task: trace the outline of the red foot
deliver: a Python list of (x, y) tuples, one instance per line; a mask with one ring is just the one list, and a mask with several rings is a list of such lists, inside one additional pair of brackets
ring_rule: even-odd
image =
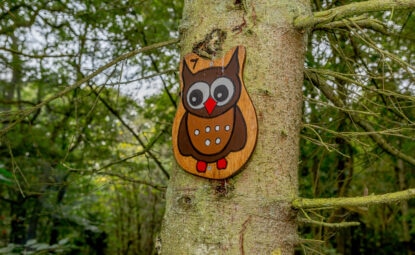
[(221, 158), (223, 159), (219, 159), (217, 162), (217, 169), (225, 169), (227, 166), (227, 162), (225, 158)]
[(207, 163), (203, 161), (197, 161), (197, 163), (196, 167), (198, 172), (205, 172), (207, 167)]

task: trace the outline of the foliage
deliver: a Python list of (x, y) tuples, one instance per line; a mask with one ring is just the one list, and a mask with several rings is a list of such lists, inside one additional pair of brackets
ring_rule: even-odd
[[(314, 28), (307, 57), (304, 92), (304, 127), (302, 132), (301, 151), (300, 185), (301, 197), (349, 197), (392, 192), (414, 186), (414, 164), (410, 160), (413, 156), (414, 146), (414, 98), (415, 94), (413, 77), (414, 67), (414, 35), (411, 26), (415, 21), (412, 11), (390, 11), (357, 17)], [(316, 221), (333, 222), (353, 221), (359, 222), (360, 226), (347, 229), (335, 229), (326, 227), (305, 225), (300, 228), (305, 238), (327, 241), (327, 246), (321, 246), (308, 240), (303, 247), (304, 253), (315, 252), (325, 253), (330, 250), (337, 254), (406, 254), (415, 248), (408, 246), (414, 237), (409, 220), (414, 218), (413, 201), (402, 201), (401, 203), (367, 208), (343, 208), (332, 210), (317, 210), (303, 211), (300, 217), (310, 217)], [(316, 11), (350, 3), (355, 1), (315, 1), (313, 6)], [(409, 160), (400, 155), (408, 156)]]
[[(68, 254), (152, 254), (153, 242), (160, 225), (163, 209), (163, 191), (166, 184), (171, 157), (168, 148), (170, 128), (167, 121), (174, 114), (174, 102), (167, 101), (159, 107), (151, 108), (150, 101), (157, 102), (157, 97), (170, 96), (177, 88), (174, 70), (177, 63), (175, 48), (167, 48), (143, 53), (115, 65), (81, 86), (70, 91), (30, 114), (26, 110), (61, 92), (105, 63), (126, 52), (176, 36), (182, 1), (131, 1), (127, 0), (107, 1), (96, 0), (80, 1), (19, 1), (0, 2), (0, 115), (2, 131), (21, 118), (17, 125), (0, 135), (0, 248), (0, 254), (43, 254), (47, 253)], [(152, 119), (153, 115), (160, 116), (159, 120)]]

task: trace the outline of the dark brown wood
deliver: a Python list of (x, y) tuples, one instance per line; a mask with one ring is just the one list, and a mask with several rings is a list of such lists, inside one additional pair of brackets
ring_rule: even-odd
[(211, 60), (203, 58), (194, 53), (187, 54), (180, 63), (180, 75), (181, 99), (173, 124), (173, 152), (178, 163), (186, 172), (210, 179), (224, 179), (230, 177), (243, 167), (254, 150), (257, 138), (257, 120), (254, 107), (250, 99), (243, 82), (243, 70), (245, 59), (245, 47), (237, 46), (229, 51), (221, 58)]

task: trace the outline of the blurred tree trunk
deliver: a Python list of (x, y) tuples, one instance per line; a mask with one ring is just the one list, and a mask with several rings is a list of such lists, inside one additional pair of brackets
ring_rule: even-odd
[[(19, 43), (18, 38), (13, 34), (11, 34), (10, 37), (12, 39), (12, 43), (11, 47), (15, 52), (12, 53), (12, 65), (9, 67), (13, 70), (11, 71), (12, 76), (10, 82), (5, 84), (3, 91), (3, 98), (5, 102), (5, 106), (2, 110), (6, 111), (12, 109), (13, 101), (17, 100), (16, 99), (16, 93), (19, 100), (20, 96), (19, 86), (22, 80), (22, 73), (23, 63), (18, 53), (19, 49), (18, 47)], [(17, 196), (16, 203), (11, 203), (11, 212), (10, 210), (11, 219), (10, 242), (17, 244), (24, 244), (26, 241), (26, 217), (27, 213), (25, 205), (26, 199), (20, 192)], [(12, 169), (16, 166), (10, 166), (10, 169)]]
[(22, 197), (21, 194), (18, 194), (18, 198), (16, 202), (11, 203), (11, 223), (10, 238), (10, 242), (16, 244), (24, 244), (26, 241), (26, 228), (25, 223), (26, 213), (26, 209), (24, 206), (25, 198)]
[[(401, 201), (400, 203), (401, 211), (402, 233), (402, 241), (408, 252), (408, 254), (412, 254), (411, 253), (409, 245), (411, 240), (410, 229), (408, 222), (409, 216), (409, 210), (408, 201)], [(398, 181), (399, 186), (399, 190), (403, 190), (407, 189), (406, 179), (405, 174), (405, 170), (404, 163), (402, 159), (398, 159), (396, 169), (395, 169)]]
[[(16, 100), (16, 93), (18, 98), (20, 101), (20, 84), (22, 80), (22, 73), (23, 63), (18, 53), (16, 52), (19, 52), (19, 47), (18, 49), (19, 42), (18, 38), (13, 34), (9, 36), (12, 40), (12, 43), (11, 48), (15, 51), (11, 54), (12, 56), (11, 67), (12, 71), (11, 73), (12, 75), (10, 83), (6, 83), (3, 89), (3, 98), (6, 102), (5, 106), (9, 105), (9, 107), (3, 109), (6, 110), (10, 110), (11, 101)], [(19, 105), (20, 107), (20, 102)]]
[(221, 181), (209, 180), (187, 174), (176, 166), (172, 171), (169, 187), (166, 195), (167, 203), (161, 238), (162, 254), (294, 254), (294, 246), (298, 243), (296, 213), (291, 207), (291, 201), (297, 196), (298, 188), (297, 175), (299, 156), (299, 134), (301, 123), (302, 89), (306, 31), (298, 31), (292, 27), (293, 18), (309, 11), (309, 0), (255, 1), (185, 1), (181, 32), (181, 51), (183, 55), (191, 52), (194, 45), (201, 41), (216, 28), (226, 33), (226, 39), (222, 46), (224, 52), (237, 45), (245, 45), (247, 54), (244, 75), (245, 84), (256, 109), (259, 131), (256, 149), (250, 160), (241, 172), (234, 177)]
[[(52, 224), (49, 243), (51, 245), (58, 243), (59, 239), (59, 230), (62, 224), (62, 220), (60, 219), (63, 217), (59, 214), (54, 214), (56, 213), (52, 214)], [(58, 181), (59, 189), (57, 193), (56, 202), (56, 206), (60, 206), (63, 202), (67, 189), (67, 181), (69, 177), (70, 173), (66, 173), (62, 178), (62, 180)]]
[(37, 196), (33, 202), (34, 205), (30, 213), (30, 217), (28, 217), (28, 221), (27, 240), (37, 239), (37, 232), (39, 221), (40, 216), (42, 212), (43, 206), (42, 208), (41, 198)]

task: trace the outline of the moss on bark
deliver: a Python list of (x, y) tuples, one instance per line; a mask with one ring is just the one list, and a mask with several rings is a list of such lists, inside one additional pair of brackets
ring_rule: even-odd
[[(256, 109), (259, 127), (258, 142), (254, 154), (240, 173), (224, 182), (204, 179), (190, 175), (177, 167), (172, 170), (172, 175), (166, 197), (167, 204), (162, 233), (162, 254), (269, 254), (277, 250), (284, 254), (292, 254), (297, 240), (296, 212), (291, 208), (291, 202), (297, 195), (297, 176), (299, 149), (298, 147), (301, 122), (302, 86), (305, 44), (306, 37), (304, 33), (293, 28), (293, 21), (295, 17), (308, 11), (309, 1), (273, 1), (269, 0), (255, 1), (243, 1), (243, 5), (234, 5), (235, 1), (207, 1), (195, 0), (185, 2), (181, 32), (181, 55), (191, 52), (196, 44), (204, 40), (209, 33), (216, 29), (226, 32), (226, 39), (222, 45), (223, 53), (237, 45), (245, 45), (247, 52), (244, 75), (245, 84)], [(216, 52), (215, 57), (220, 57), (222, 52)]]

